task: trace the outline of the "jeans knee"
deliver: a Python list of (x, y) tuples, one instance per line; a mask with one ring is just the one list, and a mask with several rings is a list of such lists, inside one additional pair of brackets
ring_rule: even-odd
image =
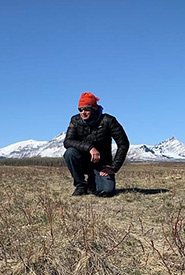
[(95, 179), (97, 180), (96, 183), (97, 190), (98, 192), (101, 191), (108, 193), (110, 193), (114, 192), (115, 188), (115, 177), (114, 175), (110, 175), (103, 177), (102, 177), (98, 175), (99, 176)]
[(77, 155), (79, 155), (78, 151), (74, 148), (73, 147), (69, 147), (65, 152), (64, 155), (64, 159), (67, 161), (75, 157), (77, 157)]
[(107, 194), (112, 193), (115, 189), (115, 185), (114, 184), (110, 184), (105, 186), (104, 184), (104, 187), (102, 191), (106, 192)]
[(114, 195), (115, 191), (115, 184), (112, 184), (108, 186), (103, 186), (103, 188), (101, 188), (98, 190), (97, 191), (96, 196), (101, 197), (112, 197)]

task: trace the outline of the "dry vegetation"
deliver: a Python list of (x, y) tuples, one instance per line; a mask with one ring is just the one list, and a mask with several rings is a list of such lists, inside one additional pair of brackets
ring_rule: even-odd
[(158, 274), (185, 274), (185, 194), (184, 190), (185, 182), (185, 163), (165, 163), (159, 164), (127, 163), (117, 174), (117, 191), (115, 196), (111, 198), (100, 198), (90, 195), (79, 197), (70, 197), (73, 190), (71, 177), (66, 167), (38, 167), (34, 166), (20, 167), (0, 166), (0, 274), (42, 274), (46, 275), (91, 274), (127, 274), (131, 275)]

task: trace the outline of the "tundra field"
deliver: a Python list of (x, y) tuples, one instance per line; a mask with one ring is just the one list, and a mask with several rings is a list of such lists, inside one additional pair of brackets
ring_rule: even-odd
[(73, 186), (71, 177), (66, 167), (26, 166), (0, 166), (0, 274), (11, 275), (17, 274), (72, 275), (91, 275), (118, 274), (122, 275), (167, 274), (185, 274), (185, 163), (126, 163), (116, 175), (117, 183), (117, 188), (115, 196), (111, 198), (101, 198), (90, 195), (72, 198)]

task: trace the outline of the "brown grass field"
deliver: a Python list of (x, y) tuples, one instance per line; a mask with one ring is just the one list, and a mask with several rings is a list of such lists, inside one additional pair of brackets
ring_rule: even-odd
[(96, 274), (100, 275), (109, 274), (131, 275), (158, 274), (185, 274), (185, 163), (126, 163), (116, 175), (117, 183), (116, 195), (111, 198), (100, 198), (90, 195), (79, 197), (72, 197), (73, 187), (71, 177), (66, 167), (46, 167), (32, 166), (22, 167), (0, 166), (0, 274), (11, 275), (18, 274), (35, 274), (54, 275), (65, 274), (83, 275)]

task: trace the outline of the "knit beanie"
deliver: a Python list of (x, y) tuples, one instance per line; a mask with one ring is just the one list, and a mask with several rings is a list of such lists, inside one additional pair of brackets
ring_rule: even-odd
[(97, 106), (97, 101), (99, 101), (99, 98), (95, 96), (90, 92), (85, 92), (87, 93), (82, 93), (78, 104), (78, 107), (91, 106), (96, 108)]

